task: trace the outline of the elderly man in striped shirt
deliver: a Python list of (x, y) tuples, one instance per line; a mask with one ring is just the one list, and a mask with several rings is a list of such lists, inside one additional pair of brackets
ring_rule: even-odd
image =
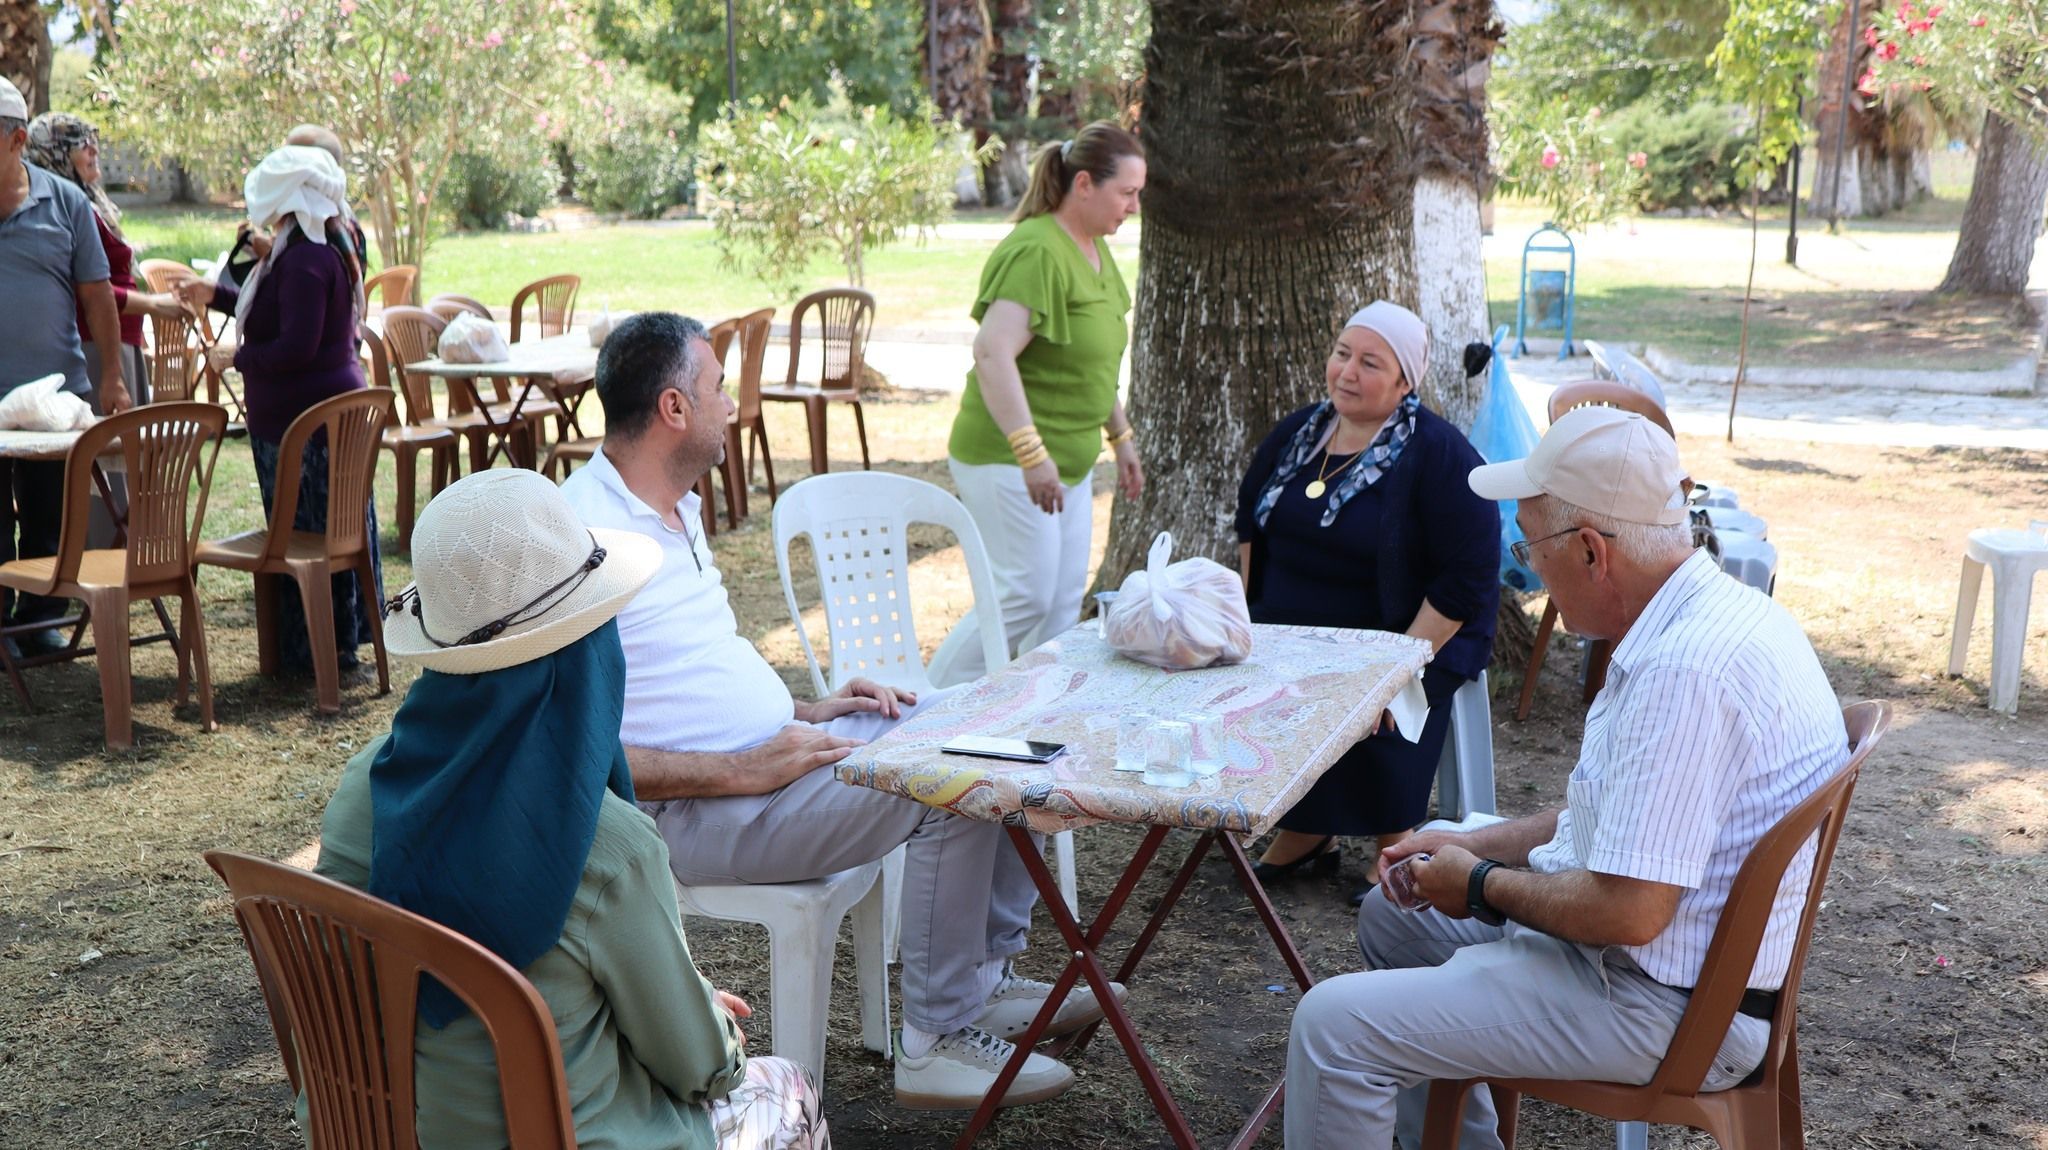
[[(1641, 415), (1586, 407), (1560, 417), (1528, 459), (1478, 468), (1469, 482), (1483, 497), (1520, 500), (1521, 558), (1542, 577), (1570, 629), (1615, 643), (1607, 684), (1591, 706), (1564, 808), (1462, 834), (1421, 833), (1382, 853), (1383, 870), (1405, 858), (1426, 908), (1411, 914), (1384, 897), (1365, 900), (1357, 932), (1368, 970), (1324, 981), (1305, 996), (1292, 1023), (1284, 1124), (1287, 1147), (1390, 1148), (1398, 1128), (1406, 1145), (1417, 1146), (1429, 1080), (1489, 1075), (1645, 1083), (1654, 1075), (1680, 1019), (1737, 870), (1764, 832), (1846, 763), (1848, 753), (1837, 700), (1803, 631), (1772, 599), (1726, 576), (1690, 540), (1676, 443)], [(1753, 988), (1721, 1047), (1705, 1089), (1733, 1087), (1762, 1062), (1774, 993), (1785, 977), (1814, 853), (1810, 843), (1784, 880), (1748, 984)], [(1459, 1141), (1463, 1150), (1501, 1147), (1491, 1098), (1483, 1087), (1469, 1094)]]

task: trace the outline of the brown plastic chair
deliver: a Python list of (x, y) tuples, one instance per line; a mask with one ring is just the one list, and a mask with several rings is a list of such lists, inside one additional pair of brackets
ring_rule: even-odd
[[(193, 562), (247, 572), (254, 576), (260, 673), (277, 673), (276, 578), (289, 577), (299, 586), (315, 671), (317, 711), (331, 715), (341, 710), (330, 579), (334, 574), (353, 569), (358, 579), (358, 594), (369, 616), (381, 695), (389, 692), (388, 664), (383, 640), (381, 603), (376, 598), (376, 572), (366, 531), (365, 510), (371, 499), (377, 454), (384, 428), (395, 423), (396, 397), (388, 388), (365, 388), (334, 396), (311, 407), (291, 422), (281, 443), (270, 526), (199, 545)], [(327, 526), (322, 534), (292, 528), (297, 507), (302, 457), (307, 442), (324, 429), (329, 459)]]
[[(1464, 1097), (1473, 1084), (1491, 1083), (1503, 1144), (1513, 1150), (1518, 1100), (1523, 1093), (1612, 1120), (1683, 1126), (1708, 1132), (1725, 1150), (1773, 1150), (1804, 1147), (1796, 1034), (1798, 998), (1807, 954), (1828, 871), (1860, 769), (1889, 727), (1892, 709), (1885, 701), (1864, 701), (1842, 710), (1851, 759), (1832, 779), (1799, 804), (1763, 836), (1739, 869), (1704, 960), (1701, 983), (1694, 991), (1656, 1075), (1645, 1085), (1530, 1079), (1438, 1081), (1432, 1085), (1424, 1139), (1425, 1150), (1450, 1150), (1455, 1146)], [(1700, 1089), (1741, 1002), (1776, 897), (1790, 863), (1817, 836), (1818, 846), (1790, 963), (1775, 1006), (1765, 1060), (1749, 1080), (1731, 1089), (1703, 1094)]]
[[(723, 461), (716, 469), (723, 483), (728, 527), (736, 529), (739, 521), (747, 515), (746, 481), (740, 456), (732, 447), (737, 438), (736, 416), (728, 419), (726, 431), (727, 447)], [(708, 329), (707, 336), (716, 360), (723, 364), (740, 330), (740, 319), (734, 318), (719, 322)], [(702, 499), (708, 503), (714, 498), (711, 473), (707, 472), (699, 481), (698, 490)]]
[(226, 884), (268, 1009), (289, 1084), (308, 1104), (308, 1141), (313, 1150), (416, 1150), (415, 1040), (420, 976), (429, 974), (468, 1005), (492, 1039), (509, 1146), (514, 1150), (574, 1150), (577, 1145), (558, 1036), (547, 1003), (523, 975), (490, 950), (446, 927), (325, 877), (247, 855), (212, 850), (204, 858)]
[(737, 395), (737, 411), (728, 444), (728, 458), (740, 455), (743, 440), (747, 441), (745, 479), (751, 484), (754, 468), (753, 450), (757, 448), (765, 473), (771, 504), (779, 497), (770, 452), (762, 406), (762, 373), (775, 310), (771, 307), (755, 311), (739, 318), (740, 371)]
[(488, 307), (474, 298), (451, 293), (443, 293), (432, 298), (426, 305), (427, 309), (444, 320), (451, 321), (459, 314), (468, 314), (487, 320), (495, 319)]
[(366, 324), (359, 324), (359, 340), (371, 351), (371, 386), (391, 389), (403, 398), (404, 423), (385, 427), (380, 446), (393, 455), (395, 467), (398, 549), (407, 553), (416, 516), (417, 456), (423, 451), (431, 452), (430, 499), (459, 476), (459, 440), (455, 431), (434, 422), (431, 386), (414, 373), (395, 373), (391, 366), (391, 357), (382, 337)]
[(364, 281), (363, 285), (364, 297), (367, 302), (374, 294), (380, 297), (382, 307), (386, 309), (396, 306), (415, 305), (419, 268), (412, 265), (396, 265)]
[[(806, 417), (813, 475), (828, 472), (826, 415), (828, 403), (846, 403), (852, 406), (859, 436), (863, 469), (871, 468), (859, 390), (864, 370), (865, 346), (871, 330), (875, 308), (874, 296), (858, 289), (842, 288), (815, 292), (799, 300), (792, 312), (789, 330), (789, 371), (784, 385), (760, 390), (763, 401), (803, 403)], [(819, 312), (822, 369), (817, 383), (798, 385), (805, 317), (813, 308)]]
[[(1675, 432), (1664, 410), (1650, 397), (1625, 385), (1609, 381), (1586, 381), (1561, 386), (1552, 393), (1548, 405), (1548, 419), (1553, 424), (1566, 413), (1579, 407), (1594, 406), (1612, 407), (1643, 415), (1675, 438)], [(1537, 630), (1529, 662), (1525, 670), (1515, 715), (1518, 721), (1526, 719), (1531, 709), (1540, 672), (1559, 616), (1553, 600), (1547, 603)], [(1610, 642), (1590, 639), (1586, 651), (1586, 670), (1582, 698), (1588, 705), (1602, 687), (1611, 652)]]
[[(188, 314), (169, 319), (153, 316), (149, 317), (150, 335), (148, 357), (152, 402), (170, 402), (190, 399), (195, 386), (203, 373), (202, 356), (194, 336), (195, 319)], [(168, 293), (178, 278), (195, 274), (184, 265), (170, 260), (143, 260), (137, 270), (148, 290), (154, 293)]]
[[(575, 304), (581, 281), (579, 275), (565, 274), (545, 278), (528, 284), (516, 292), (511, 305), (510, 341), (520, 342), (524, 334), (546, 338), (563, 334), (573, 326)], [(565, 378), (548, 377), (539, 381), (546, 396), (561, 408), (557, 416), (559, 441), (585, 436), (577, 416), (581, 401), (594, 386), (594, 373)], [(533, 302), (536, 314), (535, 325), (523, 324), (529, 299)]]
[[(82, 600), (90, 617), (94, 642), (91, 648), (70, 647), (54, 656), (21, 661), (23, 665), (96, 654), (103, 695), (105, 741), (110, 750), (133, 746), (130, 605), (138, 599), (181, 598), (185, 642), (180, 645), (160, 604), (155, 605), (165, 633), (138, 641), (171, 641), (178, 657), (177, 704), (187, 702), (188, 674), (196, 677), (203, 730), (216, 731), (201, 609), (192, 563), (217, 455), (229, 421), (225, 409), (198, 401), (149, 404), (105, 419), (83, 432), (67, 454), (58, 554), (0, 564), (0, 586), (20, 592)], [(125, 549), (87, 550), (85, 544), (91, 501), (96, 498), (95, 463), (110, 450), (121, 458), (130, 492)], [(0, 629), (5, 635), (39, 628), (26, 627)], [(18, 690), (26, 691), (9, 659)], [(191, 507), (196, 480), (197, 508)]]

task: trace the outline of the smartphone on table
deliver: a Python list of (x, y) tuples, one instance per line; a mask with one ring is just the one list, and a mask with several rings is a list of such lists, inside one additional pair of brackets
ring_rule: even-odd
[(1041, 763), (1049, 762), (1066, 753), (1066, 744), (1010, 738), (982, 736), (959, 736), (941, 746), (942, 753), (1014, 761)]

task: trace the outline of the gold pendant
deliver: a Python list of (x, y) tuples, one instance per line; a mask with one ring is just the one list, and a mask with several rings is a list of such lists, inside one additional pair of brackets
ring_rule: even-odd
[(1326, 490), (1326, 485), (1322, 479), (1311, 480), (1306, 486), (1305, 493), (1311, 500), (1321, 498)]

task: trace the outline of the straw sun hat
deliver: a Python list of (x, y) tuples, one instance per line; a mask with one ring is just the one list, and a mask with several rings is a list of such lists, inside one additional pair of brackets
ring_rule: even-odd
[(476, 674), (511, 667), (550, 654), (586, 636), (614, 617), (662, 566), (660, 544), (638, 533), (586, 527), (554, 484), (535, 471), (498, 468), (473, 474), (447, 487), (419, 516), (412, 542), (415, 581), (386, 606), (385, 637), (390, 654), (448, 674)]

